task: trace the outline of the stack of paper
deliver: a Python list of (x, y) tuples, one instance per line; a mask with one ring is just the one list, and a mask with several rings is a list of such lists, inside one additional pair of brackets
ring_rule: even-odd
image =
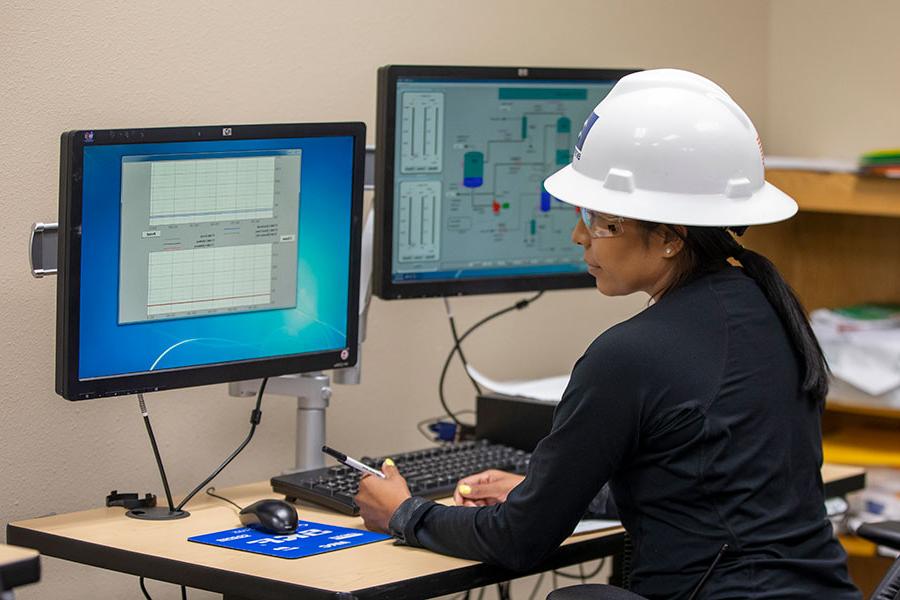
[(834, 310), (820, 309), (812, 313), (812, 324), (832, 371), (835, 376), (870, 395), (879, 396), (900, 388), (900, 305), (873, 305), (869, 304)]
[(852, 160), (829, 158), (798, 157), (786, 156), (766, 155), (765, 160), (765, 168), (773, 170), (800, 170), (822, 172), (849, 173), (855, 173), (857, 170), (857, 164)]
[(521, 380), (497, 381), (489, 378), (479, 372), (472, 366), (468, 364), (467, 369), (472, 378), (481, 386), (503, 395), (528, 398), (551, 402), (557, 402), (561, 399), (569, 380), (569, 375), (564, 375), (532, 380)]

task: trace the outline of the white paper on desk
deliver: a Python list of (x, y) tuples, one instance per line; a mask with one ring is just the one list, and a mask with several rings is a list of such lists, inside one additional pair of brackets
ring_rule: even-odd
[(852, 160), (829, 158), (800, 157), (767, 155), (765, 158), (765, 165), (766, 169), (780, 169), (801, 170), (823, 172), (852, 173), (858, 171), (858, 166), (856, 162)]
[(550, 402), (558, 402), (562, 397), (564, 391), (568, 384), (570, 376), (565, 375), (532, 380), (515, 380), (502, 382), (493, 380), (480, 373), (469, 364), (467, 368), (470, 375), (478, 384), (495, 392), (509, 396), (516, 396)]
[(576, 526), (572, 534), (575, 535), (608, 529), (620, 527), (622, 526), (621, 522), (616, 520), (586, 519), (582, 519)]

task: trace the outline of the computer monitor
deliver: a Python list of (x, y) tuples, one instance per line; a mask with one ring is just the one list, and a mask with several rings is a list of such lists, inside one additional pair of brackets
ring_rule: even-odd
[(374, 292), (385, 299), (586, 287), (594, 284), (570, 235), (577, 217), (573, 208), (554, 199), (543, 187), (544, 178), (571, 161), (571, 153), (585, 119), (627, 70), (485, 67), (383, 66), (378, 73), (375, 209)]
[(364, 123), (330, 123), (72, 131), (61, 135), (56, 391), (70, 401), (350, 366), (357, 360), (359, 272), (365, 130)]

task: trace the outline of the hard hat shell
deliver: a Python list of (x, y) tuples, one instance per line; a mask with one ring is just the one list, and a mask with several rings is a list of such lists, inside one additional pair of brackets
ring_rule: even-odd
[(624, 217), (669, 224), (726, 227), (776, 222), (792, 217), (798, 210), (795, 200), (764, 180), (764, 161), (759, 137), (750, 119), (722, 88), (702, 76), (683, 70), (659, 69), (630, 74), (620, 80), (586, 120), (575, 147), (572, 163), (545, 179), (545, 188), (552, 196), (573, 205)]

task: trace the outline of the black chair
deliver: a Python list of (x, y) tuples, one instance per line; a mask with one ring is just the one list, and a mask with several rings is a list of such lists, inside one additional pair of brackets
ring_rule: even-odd
[[(900, 521), (886, 521), (877, 523), (867, 523), (858, 528), (857, 535), (874, 543), (900, 551)], [(900, 556), (898, 556), (880, 582), (870, 600), (900, 600)]]
[[(561, 588), (552, 592), (547, 596), (547, 600), (647, 600), (642, 596), (614, 586), (598, 584), (585, 584)], [(859, 527), (857, 535), (874, 543), (900, 551), (900, 521), (887, 521), (876, 523), (868, 523)], [(898, 557), (890, 567), (869, 600), (900, 600), (900, 557)]]

